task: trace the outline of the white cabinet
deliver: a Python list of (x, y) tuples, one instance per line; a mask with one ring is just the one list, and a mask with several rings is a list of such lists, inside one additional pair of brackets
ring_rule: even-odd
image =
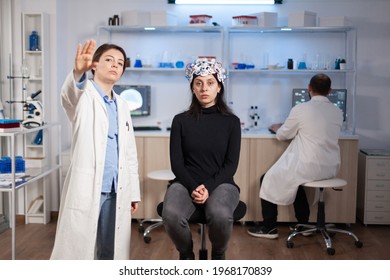
[(377, 155), (369, 155), (361, 152), (359, 153), (358, 172), (358, 182), (357, 205), (357, 217), (365, 224), (390, 224), (390, 155), (383, 156)]
[[(330, 28), (320, 27), (284, 28), (236, 27), (229, 27), (227, 31), (227, 57), (229, 72), (228, 86), (229, 90), (229, 100), (240, 115), (242, 121), (248, 118), (247, 113), (250, 105), (257, 105), (260, 110), (260, 121), (266, 127), (270, 124), (283, 121), (290, 110), (292, 104), (291, 99), (293, 88), (306, 88), (312, 75), (319, 73), (324, 73), (330, 76), (332, 80), (332, 89), (347, 89), (347, 117), (346, 128), (354, 134), (355, 130), (356, 56), (356, 43), (357, 37), (355, 28), (349, 27), (334, 27)], [(287, 62), (290, 58), (297, 62), (302, 61), (306, 62), (307, 69), (287, 69)], [(342, 70), (334, 69), (336, 58), (345, 58), (347, 62), (347, 68)], [(254, 69), (234, 69), (233, 63), (238, 63), (254, 65)], [(274, 69), (270, 69), (270, 65), (274, 65)], [(243, 110), (245, 115), (241, 115)]]
[[(49, 15), (42, 13), (22, 13), (22, 52), (23, 66), (27, 67), (27, 79), (23, 79), (23, 114), (21, 118), (26, 127), (35, 127), (50, 118), (50, 89), (49, 42), (47, 38), (49, 35)], [(30, 133), (25, 135), (24, 143), (25, 157), (29, 166), (33, 166), (40, 167), (42, 160), (47, 154), (47, 146), (45, 145), (46, 139), (41, 136), (41, 130), (34, 133)], [(31, 44), (30, 39), (32, 32), (36, 32), (38, 39), (37, 45)], [(40, 91), (39, 95), (34, 95)]]
[[(58, 185), (60, 190), (62, 183), (60, 170), (61, 164), (60, 154), (61, 150), (61, 126), (58, 124), (46, 124), (38, 128), (26, 129), (16, 132), (0, 132), (1, 141), (5, 141), (8, 146), (8, 156), (14, 159), (16, 155), (15, 153), (16, 143), (22, 138), (28, 136), (28, 134), (36, 134), (40, 129), (44, 131), (44, 137), (46, 137), (46, 144), (50, 146), (50, 150), (55, 160), (51, 161), (47, 156), (44, 163), (40, 168), (27, 168), (24, 177), (16, 177), (15, 172), (15, 161), (13, 160), (11, 164), (11, 174), (9, 174), (9, 185), (2, 184), (0, 187), (0, 193), (8, 194), (9, 200), (9, 214), (10, 226), (12, 230), (12, 259), (15, 259), (16, 239), (16, 215), (19, 193), (24, 190), (24, 214), (26, 223), (40, 223), (47, 224), (50, 220), (50, 189)], [(35, 211), (31, 211), (31, 205), (35, 198), (42, 196), (43, 204)], [(53, 182), (54, 176), (49, 176), (57, 172), (58, 182)], [(54, 135), (58, 136), (58, 139), (50, 137)], [(7, 155), (4, 150), (2, 155)]]

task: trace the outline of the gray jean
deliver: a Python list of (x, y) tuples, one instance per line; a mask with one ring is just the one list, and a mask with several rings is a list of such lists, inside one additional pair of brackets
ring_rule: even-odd
[[(204, 205), (204, 209), (208, 227), (209, 238), (212, 245), (212, 253), (221, 254), (226, 251), (233, 227), (233, 213), (239, 202), (239, 191), (234, 185), (225, 183), (218, 186), (209, 197)], [(175, 245), (177, 250), (182, 254), (192, 253), (193, 249), (192, 236), (188, 221), (196, 209), (196, 204), (194, 204), (187, 189), (181, 184), (175, 181), (168, 189), (165, 195), (162, 216), (164, 222), (164, 226), (166, 231)]]

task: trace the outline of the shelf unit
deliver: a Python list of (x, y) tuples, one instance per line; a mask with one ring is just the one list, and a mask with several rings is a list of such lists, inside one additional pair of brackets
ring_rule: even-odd
[[(240, 94), (247, 91), (266, 92), (263, 99), (263, 108), (267, 111), (267, 102), (278, 104), (283, 111), (288, 112), (291, 107), (291, 88), (307, 88), (308, 80), (316, 73), (324, 73), (330, 76), (332, 80), (332, 88), (346, 88), (348, 93), (347, 104), (347, 120), (344, 127), (353, 134), (355, 134), (355, 106), (356, 84), (356, 58), (357, 34), (354, 27), (312, 27), (290, 28), (267, 28), (244, 26), (246, 27), (227, 27), (226, 50), (229, 81), (228, 85), (229, 91), (229, 100), (233, 103), (238, 100), (238, 107), (242, 107), (240, 100), (246, 99)], [(304, 60), (311, 69), (300, 70), (296, 69), (287, 69), (286, 65), (289, 57), (298, 61)], [(334, 70), (334, 62), (337, 57), (345, 58), (347, 62), (347, 70)], [(235, 62), (255, 64), (255, 68), (242, 70), (232, 69)], [(268, 69), (268, 64), (278, 64), (282, 69)], [(278, 121), (282, 121), (286, 116), (279, 115)], [(246, 100), (255, 99), (253, 95)]]
[[(262, 111), (260, 115), (262, 126), (267, 127), (270, 123), (280, 122), (284, 120), (291, 108), (291, 92), (293, 88), (307, 88), (308, 80), (316, 73), (322, 72), (330, 76), (332, 80), (332, 88), (338, 88), (347, 89), (347, 118), (344, 124), (344, 130), (355, 135), (355, 108), (357, 55), (356, 51), (357, 43), (357, 33), (354, 27), (310, 27), (288, 28), (281, 27), (269, 28), (263, 28), (255, 26), (234, 26), (230, 27), (210, 26), (175, 26), (155, 27), (99, 26), (97, 34), (99, 44), (106, 42), (114, 42), (131, 51), (130, 56), (133, 61), (137, 53), (142, 50), (141, 58), (145, 56), (153, 57), (152, 52), (156, 52), (155, 43), (159, 44), (159, 50), (166, 50), (175, 54), (183, 50), (187, 53), (181, 57), (192, 59), (184, 59), (185, 63), (190, 62), (199, 55), (212, 55), (222, 62), (227, 69), (228, 80), (225, 85), (227, 100), (234, 111), (243, 122), (249, 121), (248, 110), (251, 105), (258, 105)], [(160, 92), (172, 92), (172, 88), (165, 88), (167, 78), (175, 85), (174, 92), (186, 92), (188, 84), (182, 79), (183, 69), (172, 68), (168, 69), (155, 67), (147, 68), (137, 68), (131, 67), (126, 70), (127, 74), (122, 78), (125, 83), (129, 80), (136, 83), (154, 83), (158, 86), (154, 90), (158, 96)], [(299, 61), (304, 56), (307, 65), (312, 69), (298, 70), (287, 70), (286, 66), (288, 57)], [(232, 69), (232, 62), (248, 62), (255, 65), (255, 69), (245, 70)], [(334, 70), (335, 59), (339, 57), (345, 58), (347, 62), (347, 70)], [(278, 63), (285, 68), (270, 70), (266, 69), (268, 64), (274, 64)], [(182, 102), (179, 96), (177, 102)]]
[[(38, 109), (33, 113), (24, 109), (22, 119), (25, 120), (29, 117), (41, 118), (44, 122), (50, 115), (49, 109), (50, 99), (50, 77), (49, 54), (50, 50), (49, 46), (49, 42), (46, 38), (49, 34), (49, 16), (44, 13), (22, 13), (22, 58), (29, 68), (29, 75), (28, 79), (22, 79), (27, 84), (23, 86), (22, 102), (29, 101), (31, 95), (41, 90), (41, 93), (34, 98), (38, 103), (32, 104)], [(29, 134), (25, 136), (24, 143), (25, 158), (28, 166), (39, 167), (44, 159), (47, 153), (44, 137), (40, 143), (37, 138), (39, 131), (35, 134)], [(39, 38), (39, 50), (30, 50), (30, 42), (29, 38), (32, 31), (37, 31)], [(41, 104), (42, 108), (40, 108), (39, 103)], [(39, 116), (36, 115), (41, 111)]]
[[(222, 62), (227, 70), (228, 79), (225, 85), (227, 101), (247, 129), (246, 121), (250, 121), (248, 112), (250, 106), (259, 104), (261, 128), (265, 128), (274, 123), (284, 121), (291, 108), (291, 93), (293, 88), (307, 88), (308, 80), (315, 74), (321, 72), (331, 76), (333, 89), (347, 89), (347, 116), (343, 129), (346, 133), (355, 134), (356, 126), (355, 121), (356, 105), (357, 33), (355, 27), (301, 27), (295, 28), (285, 27), (265, 28), (254, 26), (233, 26), (224, 28), (219, 26), (176, 26), (154, 27), (100, 26), (98, 30), (98, 42), (114, 42), (132, 51), (131, 58), (136, 57), (137, 49), (145, 52), (141, 55), (151, 56), (151, 52), (157, 50), (154, 46), (158, 42), (160, 50), (167, 50), (173, 53), (178, 53), (178, 46), (193, 58), (205, 54), (205, 45), (209, 47), (208, 55), (214, 55)], [(172, 88), (164, 88), (168, 78), (175, 86), (174, 91), (179, 92), (188, 91), (184, 80), (180, 80), (183, 69), (139, 68), (129, 67), (126, 72), (131, 74), (124, 78), (140, 82), (158, 81), (155, 91), (168, 92), (172, 92)], [(288, 70), (286, 65), (289, 58), (299, 61), (305, 60), (308, 69), (302, 70)], [(243, 70), (235, 70), (231, 65), (236, 62), (254, 64), (255, 69)], [(335, 58), (345, 58), (347, 62), (347, 68), (342, 70), (335, 69)], [(279, 64), (283, 68), (270, 70), (267, 64)], [(210, 40), (209, 34), (213, 35), (214, 41)], [(176, 102), (181, 102), (180, 97)], [(186, 62), (192, 61), (188, 58)], [(154, 78), (158, 76), (160, 80)]]
[[(61, 126), (57, 123), (52, 123), (37, 128), (27, 129), (23, 129), (17, 132), (0, 132), (0, 138), (5, 138), (9, 147), (8, 148), (8, 153), (12, 160), (9, 186), (4, 186), (0, 187), (0, 192), (3, 193), (9, 194), (9, 215), (10, 225), (12, 232), (12, 259), (15, 259), (16, 251), (16, 208), (18, 193), (19, 189), (24, 191), (24, 207), (25, 223), (36, 222), (47, 224), (50, 220), (50, 185), (49, 176), (55, 172), (58, 172), (58, 185), (60, 190), (62, 184), (61, 173)], [(20, 137), (24, 137), (28, 134), (33, 134), (38, 132), (40, 130), (44, 130), (44, 135), (47, 139), (47, 145), (53, 143), (51, 151), (52, 153), (56, 152), (55, 161), (54, 163), (46, 157), (44, 164), (39, 168), (26, 168), (25, 176), (22, 177), (22, 181), (16, 181), (15, 168), (15, 155), (16, 144)], [(28, 209), (32, 199), (30, 199), (29, 189), (34, 186), (33, 183), (37, 183), (38, 181), (43, 183), (40, 190), (40, 194), (43, 198), (43, 211), (39, 213), (29, 213)], [(53, 139), (51, 139), (50, 135), (55, 135), (59, 138), (55, 148)]]
[[(217, 26), (170, 26), (154, 27), (148, 26), (144, 27), (118, 26), (99, 26), (97, 30), (98, 45), (107, 42), (116, 43), (124, 48), (130, 57), (133, 66), (137, 53), (141, 53), (141, 57), (144, 63), (145, 56), (150, 58), (148, 60), (152, 62), (152, 68), (134, 68), (132, 65), (127, 71), (145, 71), (149, 72), (154, 71), (161, 72), (183, 72), (184, 68), (158, 68), (156, 63), (162, 62), (163, 56), (161, 53), (156, 54), (156, 42), (158, 42), (161, 52), (168, 52), (168, 61), (163, 62), (171, 62), (175, 63), (178, 59), (186, 63), (190, 62), (199, 55), (210, 56), (215, 56), (221, 60), (224, 58), (224, 31), (223, 27)], [(182, 41), (179, 47), (174, 39), (176, 35), (181, 37)], [(206, 42), (200, 39), (204, 38), (210, 39)]]
[[(214, 56), (221, 61), (224, 57), (224, 28), (220, 26), (170, 26), (154, 27), (108, 26), (99, 26), (97, 29), (97, 41), (98, 45), (105, 43), (113, 43), (123, 47), (131, 61), (131, 67), (128, 67), (118, 83), (125, 85), (149, 85), (151, 88), (151, 114), (142, 118), (138, 117), (133, 118), (134, 125), (159, 125), (170, 122), (175, 114), (179, 112), (189, 105), (189, 98), (191, 94), (188, 81), (185, 77), (185, 65), (192, 62), (199, 56)], [(161, 62), (168, 62), (174, 65), (181, 60), (184, 64), (184, 68), (167, 68), (159, 67)], [(138, 68), (134, 67), (135, 61), (138, 54), (143, 64), (149, 67)], [(162, 106), (157, 106), (165, 100), (176, 100)]]

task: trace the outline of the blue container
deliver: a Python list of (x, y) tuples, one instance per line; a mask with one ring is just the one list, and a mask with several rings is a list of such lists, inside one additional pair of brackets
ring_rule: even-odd
[(22, 156), (15, 156), (15, 172), (18, 173), (25, 173), (25, 161)]
[(37, 32), (36, 31), (32, 31), (32, 32), (29, 38), (30, 46), (30, 51), (39, 51), (39, 37)]
[(182, 61), (177, 61), (175, 64), (176, 68), (184, 68), (184, 62)]
[[(3, 156), (0, 161), (0, 173), (4, 174), (9, 173), (11, 173), (11, 158), (7, 156)], [(15, 173), (25, 173), (25, 161), (22, 156), (15, 156)]]
[(134, 66), (136, 68), (142, 68), (143, 67), (141, 59), (136, 59)]
[(299, 62), (298, 67), (298, 69), (302, 70), (307, 69), (306, 64), (303, 60), (302, 62)]
[(11, 173), (11, 158), (9, 157), (3, 156), (0, 161), (0, 173), (4, 174), (7, 173)]

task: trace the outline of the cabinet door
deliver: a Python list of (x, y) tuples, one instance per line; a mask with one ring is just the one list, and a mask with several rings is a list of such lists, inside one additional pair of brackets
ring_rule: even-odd
[[(325, 189), (326, 217), (326, 222), (343, 223), (355, 223), (356, 219), (356, 199), (357, 177), (357, 166), (358, 144), (358, 140), (340, 140), (339, 143), (341, 151), (341, 166), (338, 177), (345, 179), (348, 183), (341, 191), (337, 191), (330, 189)], [(246, 218), (249, 221), (262, 221), (261, 208), (259, 194), (259, 182), (260, 178), (277, 160), (288, 146), (289, 142), (272, 139), (252, 139), (250, 149), (250, 167), (249, 171), (250, 185), (250, 197), (248, 205), (248, 212)], [(289, 206), (278, 206), (278, 222), (296, 222), (293, 206)], [(315, 222), (317, 219), (317, 203), (311, 206), (310, 222)], [(314, 196), (311, 189), (306, 190), (309, 199)]]
[[(341, 139), (339, 142), (341, 158), (341, 165), (337, 177), (341, 178), (347, 181), (347, 185), (342, 188), (334, 190), (335, 189), (328, 188), (324, 190), (325, 208), (325, 212), (326, 222), (331, 223), (355, 223), (356, 221), (357, 182), (357, 174), (358, 152), (358, 140), (349, 140)], [(311, 206), (311, 210), (310, 221), (313, 222), (317, 220), (317, 204)]]
[(142, 202), (144, 209), (144, 218), (160, 218), (157, 213), (156, 208), (159, 203), (163, 200), (167, 187), (168, 181), (163, 181), (155, 180), (148, 178), (148, 173), (152, 171), (166, 169), (170, 169), (169, 142), (169, 137), (145, 137), (143, 143), (144, 147), (144, 154), (143, 175), (144, 173), (142, 189), (143, 187), (143, 197)]
[(357, 190), (357, 180), (358, 158), (358, 140), (341, 139), (339, 142), (341, 157), (341, 165), (337, 177), (341, 178), (347, 181), (347, 185), (342, 188), (342, 191), (336, 191), (328, 189), (326, 194), (329, 195), (326, 198), (328, 205), (326, 209), (327, 220), (330, 222), (341, 223), (356, 223), (356, 212)]
[[(239, 163), (238, 168), (234, 177), (234, 179), (236, 183), (240, 188), (240, 200), (242, 200), (247, 206), (248, 208), (250, 197), (250, 193), (249, 172), (250, 161), (249, 163), (250, 147), (250, 140), (248, 139), (242, 139), (241, 142), (241, 146)], [(247, 216), (249, 212), (247, 209), (247, 215), (244, 216), (242, 220), (244, 221), (248, 220)]]
[[(260, 177), (265, 174), (270, 167), (274, 164), (288, 146), (289, 142), (283, 141), (279, 141), (275, 139), (261, 139), (250, 139), (250, 157), (249, 180), (249, 187), (250, 185), (249, 195), (248, 212), (246, 216), (246, 220), (251, 221), (262, 221), (261, 208), (259, 195), (260, 187)], [(278, 220), (288, 220), (289, 212), (288, 207), (284, 206), (279, 208)]]
[(144, 165), (143, 167), (144, 159), (144, 142), (143, 144), (144, 138), (142, 137), (136, 137), (137, 154), (138, 162), (138, 169), (140, 185), (141, 201), (139, 205), (138, 211), (132, 216), (132, 218), (137, 219), (142, 219), (144, 216), (144, 201), (143, 203), (144, 196), (143, 192), (144, 188), (143, 189), (144, 181)]

